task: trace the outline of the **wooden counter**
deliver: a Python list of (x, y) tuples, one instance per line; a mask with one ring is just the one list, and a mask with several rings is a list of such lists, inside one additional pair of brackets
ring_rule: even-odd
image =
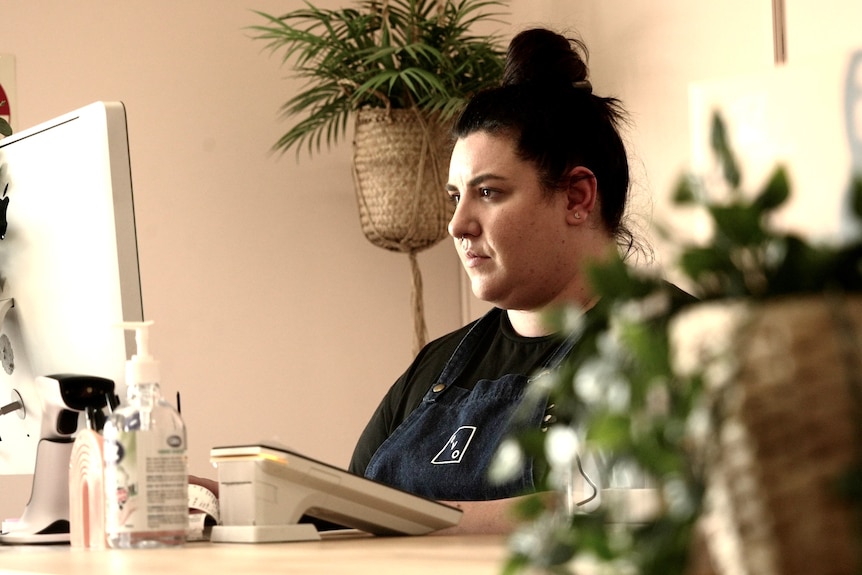
[(458, 536), (374, 537), (360, 535), (307, 542), (249, 544), (196, 542), (178, 548), (137, 550), (98, 550), (76, 549), (61, 545), (31, 546), (0, 546), (0, 574), (31, 573), (66, 575), (106, 575), (156, 573), (160, 575), (185, 574), (282, 574), (335, 575), (341, 574), (398, 575), (500, 574), (507, 555), (505, 538), (500, 536)]

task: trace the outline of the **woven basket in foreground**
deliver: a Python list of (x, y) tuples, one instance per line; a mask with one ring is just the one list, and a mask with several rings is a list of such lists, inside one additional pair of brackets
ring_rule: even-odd
[(784, 298), (773, 302), (740, 304), (713, 310), (714, 317), (693, 318), (690, 340), (701, 338), (730, 352), (723, 367), (716, 363), (711, 382), (719, 384), (718, 429), (708, 480), (707, 511), (702, 525), (716, 572), (722, 575), (858, 575), (862, 553), (858, 508), (838, 490), (860, 453), (862, 383), (862, 297), (823, 297)]

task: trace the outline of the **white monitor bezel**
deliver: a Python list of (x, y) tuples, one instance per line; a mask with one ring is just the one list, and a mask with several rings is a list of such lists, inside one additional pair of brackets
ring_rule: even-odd
[[(116, 323), (143, 320), (143, 313), (125, 106), (120, 102), (96, 102), (0, 140), (0, 194), (7, 183), (9, 228), (0, 246), (0, 298), (13, 298), (15, 303), (0, 327), (0, 337), (8, 337), (14, 353), (14, 370), (0, 369), (0, 405), (11, 400), (11, 389), (18, 390), (25, 403), (25, 411), (0, 417), (0, 474), (33, 474), (41, 423), (42, 400), (34, 384), (35, 377), (60, 373), (77, 373), (113, 379), (119, 397), (125, 396), (124, 374), (125, 360), (134, 352), (134, 338), (116, 327)], [(37, 286), (53, 286), (64, 283), (68, 295), (48, 295)]]

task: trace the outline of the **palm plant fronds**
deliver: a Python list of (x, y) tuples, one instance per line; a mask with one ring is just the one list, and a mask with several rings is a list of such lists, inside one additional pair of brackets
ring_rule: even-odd
[(262, 41), (269, 52), (280, 55), (282, 64), (292, 67), (292, 77), (305, 80), (305, 85), (282, 105), (280, 114), (286, 119), (301, 117), (273, 146), (283, 152), (291, 148), (305, 148), (310, 152), (334, 144), (344, 135), (350, 113), (363, 107), (414, 108), (448, 118), (457, 113), (472, 94), (499, 82), (503, 66), (503, 49), (498, 34), (478, 35), (471, 32), (472, 27), (491, 21), (500, 22), (502, 0), (359, 0), (358, 7), (334, 10), (318, 8), (306, 1), (306, 7), (277, 16), (257, 11), (266, 23), (249, 27), (254, 39)]

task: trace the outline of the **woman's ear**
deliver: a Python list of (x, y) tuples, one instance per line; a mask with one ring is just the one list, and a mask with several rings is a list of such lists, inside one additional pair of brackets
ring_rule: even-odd
[(577, 166), (570, 171), (566, 188), (567, 200), (567, 208), (566, 221), (571, 225), (577, 225), (587, 220), (596, 205), (597, 199), (597, 179), (592, 171), (582, 166)]

